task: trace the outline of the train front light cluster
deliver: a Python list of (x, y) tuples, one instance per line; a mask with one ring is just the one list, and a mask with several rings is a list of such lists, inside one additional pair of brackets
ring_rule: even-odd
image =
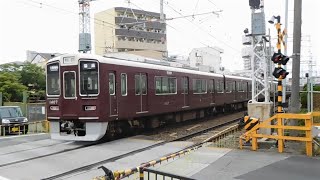
[(84, 109), (86, 111), (92, 111), (96, 110), (96, 106), (85, 106)]
[(50, 110), (55, 111), (59, 111), (59, 106), (50, 106)]

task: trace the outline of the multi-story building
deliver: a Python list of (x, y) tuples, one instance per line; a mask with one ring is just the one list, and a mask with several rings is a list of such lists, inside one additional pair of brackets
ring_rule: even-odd
[(198, 68), (201, 71), (213, 72), (218, 73), (224, 71), (224, 69), (221, 65), (221, 54), (224, 52), (223, 49), (222, 49), (218, 47), (203, 47), (201, 48), (195, 48), (190, 52), (189, 57), (190, 67)]
[(95, 54), (102, 55), (109, 52), (128, 52), (139, 55), (143, 55), (154, 58), (161, 58), (167, 54), (166, 28), (166, 24), (160, 21), (160, 14), (158, 13), (120, 7), (114, 7), (114, 8), (104, 11), (95, 14)]

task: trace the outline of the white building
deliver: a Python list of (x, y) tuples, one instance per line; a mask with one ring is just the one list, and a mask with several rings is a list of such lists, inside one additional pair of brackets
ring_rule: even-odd
[(224, 69), (221, 65), (221, 53), (223, 53), (223, 51), (221, 48), (215, 47), (204, 47), (200, 48), (195, 48), (190, 52), (189, 57), (190, 67), (197, 68), (201, 71), (211, 72), (218, 73), (222, 71), (224, 71)]
[(27, 53), (27, 57), (26, 61), (29, 62), (34, 63), (32, 64), (37, 64), (38, 66), (45, 67), (46, 62), (50, 59), (61, 54), (57, 53), (42, 53), (34, 51), (31, 51), (27, 50), (26, 55)]

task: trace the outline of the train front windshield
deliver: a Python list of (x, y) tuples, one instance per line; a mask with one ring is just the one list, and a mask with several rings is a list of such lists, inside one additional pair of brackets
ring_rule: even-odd
[(94, 61), (82, 61), (81, 59), (80, 64), (80, 94), (83, 95), (98, 95), (99, 93), (99, 87), (98, 76), (99, 72), (98, 63)]
[(59, 68), (59, 63), (53, 63), (48, 65), (47, 66), (47, 94), (50, 96), (58, 96), (60, 95), (60, 91)]

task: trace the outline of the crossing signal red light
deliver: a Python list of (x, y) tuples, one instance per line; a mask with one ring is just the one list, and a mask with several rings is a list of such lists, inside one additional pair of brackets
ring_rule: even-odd
[(286, 76), (290, 73), (285, 70), (286, 69), (280, 68), (275, 68), (273, 74), (274, 77), (276, 78), (280, 78), (281, 76), (281, 79), (285, 79), (286, 77)]
[(284, 55), (280, 53), (274, 53), (271, 59), (273, 62), (277, 64), (280, 63), (283, 65), (286, 65), (290, 58), (289, 57)]

